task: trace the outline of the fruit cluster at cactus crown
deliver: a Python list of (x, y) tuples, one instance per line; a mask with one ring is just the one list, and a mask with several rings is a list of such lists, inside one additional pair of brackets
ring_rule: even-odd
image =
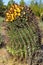
[(5, 21), (11, 21), (15, 20), (17, 16), (22, 16), (20, 15), (22, 10), (23, 10), (23, 6), (21, 6), (17, 4), (12, 4), (8, 10), (6, 12)]
[(17, 20), (23, 18), (21, 19), (25, 18), (25, 20), (29, 20), (30, 18), (34, 19), (31, 17), (34, 17), (34, 13), (32, 12), (31, 8), (27, 6), (23, 6), (16, 4), (12, 4), (6, 12), (5, 19), (5, 21), (10, 22), (12, 22), (16, 20), (17, 18)]

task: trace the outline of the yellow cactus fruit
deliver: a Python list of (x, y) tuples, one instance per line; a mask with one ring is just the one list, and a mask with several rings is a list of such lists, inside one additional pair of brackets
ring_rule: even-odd
[(17, 13), (16, 12), (13, 13), (16, 17)]
[(17, 12), (21, 12), (22, 11), (18, 8), (17, 7)]
[(14, 8), (10, 8), (10, 11), (14, 10), (12, 9)]
[(12, 16), (9, 15), (5, 17), (9, 18)]
[[(21, 10), (24, 8), (21, 6), (16, 4), (12, 4), (8, 11), (6, 13), (6, 21), (12, 21), (16, 19), (16, 17), (21, 15)], [(25, 15), (25, 12), (24, 13)]]
[(14, 16), (15, 15), (11, 14), (12, 20), (14, 20)]
[(14, 9), (14, 12), (16, 12), (16, 9)]
[(6, 13), (6, 16), (10, 15), (8, 14), (10, 13)]
[(20, 16), (20, 13), (16, 14), (19, 16)]
[(11, 13), (10, 9), (9, 11), (8, 11), (10, 15)]
[(16, 9), (17, 7), (16, 3), (15, 5), (14, 5)]

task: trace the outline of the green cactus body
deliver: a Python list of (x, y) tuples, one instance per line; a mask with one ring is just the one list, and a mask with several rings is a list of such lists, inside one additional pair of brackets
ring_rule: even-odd
[[(16, 20), (14, 22), (10, 22), (8, 23), (8, 26), (10, 28), (10, 30), (8, 30), (8, 35), (10, 39), (9, 44), (7, 45), (7, 49), (13, 55), (19, 56), (20, 58), (27, 58), (29, 56), (33, 55), (33, 53), (40, 48), (40, 43), (39, 43), (39, 39), (41, 39), (39, 37), (40, 36), (40, 33), (39, 33), (39, 28), (37, 23), (37, 20), (34, 14), (33, 14), (33, 12), (31, 11), (31, 9), (29, 9), (29, 7), (26, 7), (26, 5), (21, 13), (21, 16), (17, 17)], [(25, 15), (22, 13), (25, 12)], [(21, 17), (22, 16), (22, 17)]]

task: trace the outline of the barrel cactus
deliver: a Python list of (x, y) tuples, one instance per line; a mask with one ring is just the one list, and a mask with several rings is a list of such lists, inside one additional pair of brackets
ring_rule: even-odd
[(10, 41), (9, 42), (7, 45), (7, 49), (9, 53), (10, 53), (14, 56), (16, 56), (20, 58), (20, 59), (24, 58), (27, 59), (27, 58), (32, 56), (35, 52), (36, 51), (40, 48), (40, 43), (41, 45), (40, 41), (41, 42), (40, 36), (40, 32), (37, 21), (36, 17), (32, 11), (30, 7), (18, 5), (19, 4), (12, 4), (10, 8), (6, 11), (6, 15), (5, 20), (6, 21), (8, 25), (7, 24), (8, 29), (9, 30), (7, 30)]

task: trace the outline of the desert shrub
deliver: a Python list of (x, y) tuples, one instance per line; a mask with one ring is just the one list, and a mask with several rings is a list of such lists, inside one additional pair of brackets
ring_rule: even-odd
[(5, 12), (7, 7), (3, 5), (4, 6), (0, 6), (0, 16), (4, 17), (5, 16)]
[(33, 5), (30, 6), (33, 11), (34, 12), (36, 16), (40, 17), (40, 12), (41, 14), (40, 9), (38, 5), (31, 6)]
[(8, 24), (7, 28), (8, 27), (7, 33), (8, 31), (8, 35), (10, 39), (9, 43), (7, 44), (7, 48), (8, 52), (12, 54), (13, 55), (15, 55), (20, 58), (28, 58), (28, 56), (31, 57), (34, 53), (34, 52), (40, 48), (41, 39), (40, 38), (40, 32), (37, 21), (36, 17), (32, 11), (31, 8), (30, 8), (26, 6), (21, 6), (16, 4), (12, 4), (14, 5), (10, 5), (12, 6), (7, 10), (5, 20)]
[(43, 12), (43, 4), (41, 2), (41, 4), (36, 1), (36, 2), (33, 0), (33, 2), (31, 2), (30, 6), (33, 11), (34, 12), (36, 16), (40, 17), (42, 12)]

